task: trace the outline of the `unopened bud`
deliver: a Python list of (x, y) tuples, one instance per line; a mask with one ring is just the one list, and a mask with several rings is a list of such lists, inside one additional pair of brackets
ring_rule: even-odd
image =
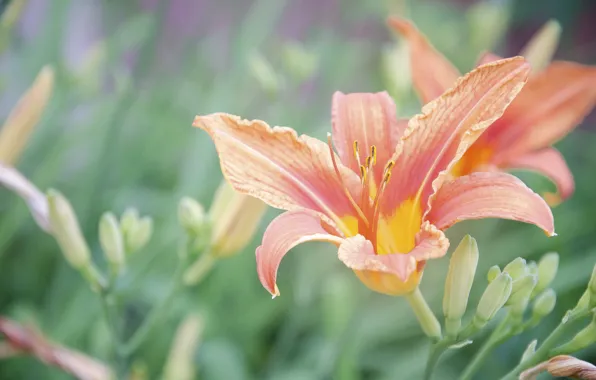
[(503, 272), (507, 272), (511, 276), (512, 280), (516, 280), (526, 274), (526, 260), (520, 257), (518, 257), (512, 261), (504, 267)]
[(185, 318), (178, 328), (172, 344), (168, 358), (165, 365), (163, 376), (164, 380), (176, 379), (177, 380), (191, 380), (195, 378), (195, 367), (193, 359), (201, 338), (203, 330), (203, 320), (197, 315), (191, 315)]
[(556, 275), (558, 269), (559, 261), (559, 255), (553, 251), (542, 256), (538, 264), (538, 282), (535, 289), (534, 294), (535, 295), (539, 293), (548, 287), (554, 279)]
[(556, 292), (552, 289), (547, 289), (537, 297), (534, 302), (533, 309), (533, 317), (539, 319), (545, 317), (553, 311), (556, 304)]
[(34, 128), (38, 123), (47, 104), (51, 95), (54, 83), (54, 70), (49, 66), (45, 66), (41, 70), (29, 90), (23, 95), (9, 115), (0, 131), (0, 162), (10, 165), (13, 165), (20, 157), (32, 133)]
[(589, 307), (592, 308), (596, 306), (596, 266), (595, 266), (588, 284), (588, 290), (590, 294), (589, 301)]
[(511, 312), (515, 315), (522, 316), (528, 305), (530, 298), (530, 296), (536, 284), (537, 280), (536, 276), (528, 274), (517, 280), (513, 281), (512, 286), (512, 292), (506, 304), (511, 306)]
[(485, 49), (493, 47), (496, 42), (500, 39), (507, 28), (509, 17), (509, 12), (506, 7), (496, 3), (490, 2), (479, 2), (470, 6), (466, 14), (466, 18), (469, 24), (470, 30), (470, 41), (472, 45), (479, 49)]
[(317, 69), (318, 61), (316, 55), (306, 49), (302, 44), (292, 42), (284, 44), (282, 52), (282, 58), (286, 69), (297, 83), (301, 83), (311, 77)]
[(190, 235), (199, 235), (203, 233), (205, 226), (205, 221), (206, 219), (204, 209), (200, 203), (189, 197), (183, 197), (179, 203), (178, 210), (178, 218), (181, 225)]
[(223, 181), (217, 191), (209, 212), (209, 219), (212, 224), (212, 233), (211, 252), (217, 258), (230, 256), (240, 251), (249, 243), (257, 229), (260, 221), (266, 210), (266, 204), (255, 198), (236, 192), (227, 182)]
[(520, 53), (530, 64), (533, 72), (539, 72), (549, 65), (558, 46), (559, 40), (562, 30), (561, 25), (555, 20), (549, 20), (530, 40)]
[(153, 232), (153, 220), (149, 217), (144, 217), (139, 219), (136, 225), (125, 237), (126, 238), (125, 243), (126, 251), (130, 253), (135, 252), (141, 249), (146, 245), (150, 238)]
[(124, 242), (117, 218), (111, 212), (107, 212), (101, 217), (99, 225), (99, 236), (100, 244), (107, 260), (115, 274), (119, 273), (125, 266), (125, 255)]
[(265, 92), (271, 96), (276, 96), (279, 92), (281, 88), (281, 78), (279, 77), (270, 63), (265, 57), (257, 53), (253, 53), (250, 57), (248, 63), (250, 72), (262, 89)]
[(77, 218), (70, 203), (62, 194), (55, 190), (48, 190), (47, 197), (49, 213), (49, 217), (52, 233), (59, 245), (67, 261), (75, 268), (79, 270), (89, 265), (91, 261), (90, 250), (81, 232)]
[(124, 236), (128, 235), (131, 230), (135, 229), (137, 224), (140, 217), (138, 209), (133, 208), (127, 208), (122, 215), (120, 221), (120, 226), (122, 233)]
[(568, 342), (554, 349), (554, 352), (558, 354), (563, 354), (572, 353), (583, 349), (587, 347), (596, 342), (596, 317), (593, 317), (592, 321), (585, 328), (579, 332)]
[(499, 275), (488, 285), (481, 298), (478, 305), (474, 319), (474, 324), (481, 329), (489, 320), (491, 320), (507, 301), (511, 294), (512, 286), (512, 277), (506, 272), (504, 272)]
[(381, 72), (383, 75), (385, 86), (392, 97), (402, 98), (411, 91), (412, 85), (412, 78), (410, 72), (410, 61), (408, 44), (401, 40), (383, 49), (381, 59)]
[(448, 335), (452, 336), (456, 336), (461, 326), (461, 319), (465, 313), (478, 261), (479, 254), (476, 240), (467, 234), (462, 240), (452, 255), (445, 284), (445, 288), (443, 302), (443, 312), (446, 319), (446, 330)]
[(529, 261), (526, 266), (526, 270), (527, 274), (538, 276), (538, 264), (534, 261)]
[(537, 345), (537, 341), (535, 338), (527, 347), (522, 355), (520, 362), (523, 362), (527, 360), (533, 356), (535, 352)]
[(498, 265), (495, 265), (490, 268), (489, 269), (487, 273), (487, 279), (489, 283), (493, 281), (497, 276), (501, 274), (501, 271)]

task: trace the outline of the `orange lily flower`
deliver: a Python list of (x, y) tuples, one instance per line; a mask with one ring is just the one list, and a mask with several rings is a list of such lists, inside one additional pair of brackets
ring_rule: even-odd
[[(476, 142), (467, 152), (451, 173), (456, 176), (464, 175), (477, 171), (520, 169), (535, 171), (550, 179), (557, 186), (557, 194), (549, 193), (543, 195), (553, 206), (570, 196), (574, 190), (574, 182), (573, 177), (561, 153), (552, 146), (576, 127), (596, 104), (596, 68), (571, 62), (555, 61), (541, 71), (534, 70), (523, 90), (507, 109), (502, 117), (496, 121)], [(422, 101), (427, 103), (439, 96), (447, 89), (451, 87), (460, 74), (448, 60), (432, 46), (425, 36), (408, 20), (395, 17), (391, 17), (388, 24), (408, 41), (410, 48), (410, 58), (414, 85)], [(491, 53), (486, 53), (479, 59), (479, 65), (501, 58)]]
[(207, 131), (215, 143), (224, 176), (237, 191), (259, 198), (271, 206), (286, 210), (270, 224), (256, 253), (258, 275), (264, 287), (274, 296), (279, 295), (276, 279), (278, 266), (286, 253), (298, 244), (309, 241), (328, 241), (339, 247), (338, 256), (371, 290), (392, 295), (400, 295), (413, 291), (419, 283), (427, 259), (442, 257), (450, 245), (443, 231), (458, 221), (491, 217), (517, 220), (537, 225), (550, 235), (555, 234), (552, 213), (545, 201), (515, 177), (505, 173), (477, 173), (451, 180), (448, 173), (483, 130), (500, 116), (522, 87), (529, 73), (529, 66), (522, 57), (516, 57), (483, 65), (457, 81), (454, 87), (423, 108), (422, 113), (407, 121), (397, 119), (395, 105), (387, 93), (335, 94), (333, 98), (332, 123), (333, 136), (328, 135), (328, 144), (285, 127), (270, 127), (262, 121), (247, 121), (231, 115), (220, 113), (195, 118), (193, 125)]

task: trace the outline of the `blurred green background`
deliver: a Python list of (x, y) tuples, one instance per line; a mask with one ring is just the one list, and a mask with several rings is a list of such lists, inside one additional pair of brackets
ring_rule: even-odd
[[(127, 289), (126, 330), (128, 334), (166, 290), (175, 267), (177, 246), (184, 236), (176, 221), (177, 202), (184, 195), (192, 196), (208, 207), (222, 176), (212, 142), (206, 134), (190, 126), (194, 115), (223, 111), (294, 128), (320, 138), (330, 129), (330, 104), (333, 91), (355, 92), (392, 91), (402, 115), (413, 115), (420, 107), (408, 83), (408, 70), (398, 58), (388, 65), (388, 54), (396, 44), (384, 21), (390, 13), (410, 17), (461, 70), (468, 71), (481, 51), (489, 49), (512, 56), (543, 23), (554, 17), (564, 26), (557, 58), (596, 64), (596, 4), (592, 1), (490, 1), (228, 0), (29, 0), (15, 27), (2, 35), (7, 48), (0, 57), (1, 117), (5, 116), (42, 66), (49, 63), (56, 68), (57, 80), (51, 102), (17, 167), (41, 189), (58, 188), (73, 202), (85, 234), (98, 257), (97, 224), (101, 212), (134, 206), (155, 219), (155, 232), (147, 248), (130, 259), (123, 286)], [(404, 299), (372, 294), (337, 260), (332, 246), (314, 243), (295, 248), (280, 267), (279, 286), (283, 295), (273, 301), (257, 280), (254, 253), (267, 222), (279, 212), (270, 209), (252, 243), (240, 255), (221, 261), (202, 284), (178, 296), (167, 317), (134, 358), (139, 368), (145, 367), (149, 378), (159, 378), (176, 328), (184, 314), (198, 310), (204, 317), (206, 330), (194, 359), (201, 379), (420, 379), (428, 344)], [(548, 239), (535, 227), (503, 221), (464, 222), (449, 231), (453, 248), (464, 233), (471, 233), (477, 240), (482, 254), (471, 306), (475, 304), (486, 283), (484, 274), (490, 265), (506, 263), (519, 255), (531, 260), (552, 249), (561, 253), (560, 272), (554, 284), (558, 294), (558, 307), (541, 326), (498, 347), (483, 371), (498, 375), (513, 367), (531, 339), (544, 337), (581, 295), (596, 260), (596, 137), (594, 116), (557, 146), (563, 151), (576, 178), (577, 190), (572, 199), (554, 210), (558, 237)], [(23, 320), (33, 320), (54, 340), (106, 361), (110, 355), (110, 343), (98, 300), (78, 273), (66, 264), (54, 240), (37, 227), (21, 200), (0, 188), (0, 314)], [(66, 375), (29, 357), (0, 361), (0, 379), (68, 379)], [(429, 263), (420, 288), (439, 315), (447, 257)], [(479, 345), (481, 336), (475, 344), (445, 356), (439, 366), (437, 379), (455, 379)], [(522, 178), (537, 190), (550, 189), (550, 183), (525, 173)], [(594, 361), (596, 350), (587, 350), (579, 356)]]

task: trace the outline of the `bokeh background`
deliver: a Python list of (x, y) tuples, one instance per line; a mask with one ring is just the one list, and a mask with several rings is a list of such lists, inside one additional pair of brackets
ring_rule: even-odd
[[(183, 196), (192, 196), (208, 207), (222, 176), (212, 142), (206, 134), (190, 126), (194, 115), (223, 111), (294, 128), (320, 138), (330, 129), (330, 104), (333, 91), (366, 92), (389, 90), (397, 101), (400, 115), (413, 115), (419, 108), (399, 46), (384, 22), (389, 13), (410, 17), (463, 72), (472, 67), (479, 52), (490, 50), (513, 56), (542, 24), (554, 17), (564, 28), (556, 58), (596, 64), (596, 2), (589, 0), (434, 1), (278, 0), (28, 0), (15, 28), (1, 31), (6, 48), (0, 57), (0, 118), (4, 117), (44, 64), (52, 64), (58, 77), (51, 102), (17, 167), (41, 188), (57, 187), (72, 201), (94, 253), (101, 257), (97, 240), (97, 219), (106, 209), (120, 213), (130, 205), (155, 219), (155, 232), (148, 247), (130, 259), (124, 283), (127, 290), (126, 327), (130, 333), (149, 309), (165, 293), (176, 264), (176, 251), (183, 234), (176, 220), (177, 201)], [(269, 210), (255, 238), (241, 254), (220, 262), (202, 284), (179, 295), (167, 317), (135, 356), (135, 366), (152, 379), (160, 376), (177, 325), (185, 314), (198, 311), (204, 317), (205, 331), (194, 359), (200, 377), (206, 379), (419, 379), (427, 355), (427, 343), (404, 299), (372, 294), (335, 257), (334, 247), (315, 243), (295, 248), (280, 267), (279, 285), (283, 295), (273, 301), (256, 279), (254, 252), (266, 225), (279, 211)], [(581, 295), (596, 260), (596, 135), (596, 118), (590, 117), (559, 145), (576, 177), (577, 190), (572, 199), (554, 209), (558, 237), (548, 239), (536, 228), (508, 221), (465, 222), (449, 231), (453, 247), (465, 232), (477, 237), (482, 256), (470, 305), (475, 304), (486, 283), (486, 268), (521, 256), (532, 260), (553, 249), (561, 254), (560, 272), (554, 284), (558, 294), (557, 310), (540, 326), (500, 346), (482, 370), (493, 375), (514, 367), (530, 339), (544, 337)], [(0, 189), (0, 313), (21, 320), (34, 321), (52, 339), (103, 360), (110, 358), (110, 343), (98, 300), (78, 273), (66, 264), (54, 240), (37, 227), (23, 202), (10, 192)], [(29, 357), (0, 361), (0, 379), (68, 379), (66, 375)], [(447, 257), (429, 264), (420, 288), (439, 315)], [(482, 335), (475, 344), (444, 356), (436, 378), (455, 379), (483, 339)], [(551, 189), (548, 182), (523, 172), (521, 177), (537, 190)], [(580, 356), (593, 361), (596, 350), (586, 350)]]

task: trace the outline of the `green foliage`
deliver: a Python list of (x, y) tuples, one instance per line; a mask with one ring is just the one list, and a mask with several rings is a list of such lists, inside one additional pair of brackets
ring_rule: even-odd
[[(177, 250), (185, 235), (177, 223), (177, 204), (182, 196), (191, 196), (207, 208), (222, 177), (213, 145), (206, 134), (191, 126), (193, 115), (223, 111), (287, 126), (321, 138), (330, 128), (330, 104), (333, 91), (381, 91), (386, 88), (380, 71), (383, 48), (393, 40), (384, 26), (387, 8), (373, 2), (343, 1), (334, 17), (341, 17), (341, 23), (312, 22), (301, 44), (317, 61), (306, 66), (315, 71), (302, 84), (291, 77), (284, 53), (293, 41), (282, 36), (287, 1), (257, 0), (249, 7), (232, 1), (208, 2), (217, 17), (230, 16), (231, 26), (210, 28), (178, 42), (164, 27), (165, 7), (152, 12), (138, 8), (135, 2), (100, 2), (108, 37), (86, 49), (82, 65), (73, 68), (62, 57), (68, 34), (69, 13), (78, 0), (56, 0), (44, 15), (39, 32), (31, 41), (13, 36), (3, 58), (2, 82), (5, 101), (12, 104), (44, 64), (56, 67), (56, 87), (49, 106), (17, 167), (41, 189), (57, 188), (71, 201), (95, 262), (107, 266), (99, 243), (98, 222), (107, 209), (118, 215), (131, 206), (154, 218), (151, 241), (126, 259), (126, 271), (118, 284), (127, 300), (122, 334), (129, 339), (150, 307), (166, 294), (178, 260)], [(206, 279), (174, 300), (165, 319), (135, 354), (135, 360), (147, 369), (150, 378), (160, 377), (177, 325), (185, 314), (199, 310), (204, 318), (204, 335), (194, 360), (202, 379), (241, 379), (396, 378), (421, 378), (427, 347), (414, 316), (404, 299), (373, 294), (336, 260), (333, 247), (314, 243), (294, 249), (280, 268), (279, 281), (285, 294), (274, 301), (258, 282), (253, 255), (266, 223), (278, 212), (270, 210), (252, 242), (242, 254), (220, 261)], [(36, 226), (25, 205), (10, 192), (0, 189), (0, 313), (21, 320), (33, 320), (51, 339), (108, 362), (111, 358), (109, 336), (99, 301), (82, 279), (65, 261), (55, 241)], [(577, 180), (577, 190), (572, 199), (554, 209), (558, 237), (547, 239), (537, 228), (507, 221), (464, 222), (448, 232), (454, 242), (468, 232), (476, 238), (480, 249), (478, 272), (484, 274), (492, 265), (503, 265), (519, 256), (536, 261), (544, 252), (557, 251), (560, 255), (558, 276), (550, 286), (558, 293), (555, 309), (540, 326), (498, 347), (483, 371), (502, 374), (516, 365), (531, 339), (546, 337), (565, 310), (573, 308), (585, 288), (595, 260), (595, 195), (596, 137), (586, 131), (577, 131), (559, 144)], [(471, 68), (481, 47), (466, 48), (466, 15), (454, 5), (409, 1), (411, 16), (445, 54), (463, 70)], [(28, 357), (1, 361), (0, 378), (67, 379), (65, 375)], [(448, 257), (428, 265), (421, 288), (433, 311), (440, 311)], [(278, 77), (285, 79), (273, 94), (256, 79), (249, 62), (259, 53)], [(439, 366), (446, 380), (461, 372), (478, 346), (471, 345), (454, 351)], [(477, 305), (486, 283), (484, 276), (476, 276), (468, 305)], [(408, 99), (398, 99), (400, 112), (406, 117), (419, 109), (413, 94)], [(525, 172), (521, 177), (537, 190), (551, 189), (549, 184)], [(376, 25), (372, 34), (363, 36), (356, 32), (369, 23)], [(185, 47), (170, 55), (170, 42)], [(587, 358), (595, 353), (590, 347), (584, 351)], [(129, 63), (131, 52), (137, 59)]]

